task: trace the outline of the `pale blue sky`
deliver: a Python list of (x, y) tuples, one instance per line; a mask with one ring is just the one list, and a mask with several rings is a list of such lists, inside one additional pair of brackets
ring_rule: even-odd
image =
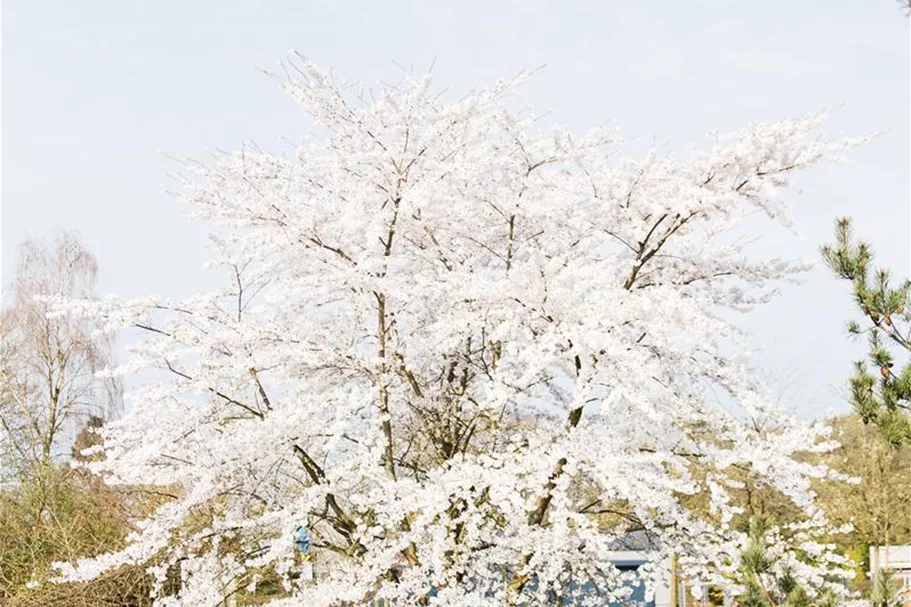
[[(457, 95), (529, 67), (547, 65), (522, 91), (521, 100), (560, 123), (579, 130), (611, 119), (638, 148), (653, 141), (680, 153), (704, 142), (708, 131), (739, 129), (747, 124), (838, 108), (824, 130), (832, 134), (885, 133), (877, 142), (850, 154), (850, 164), (825, 166), (799, 177), (796, 190), (787, 194), (802, 241), (780, 231), (758, 234), (757, 250), (792, 257), (815, 257), (817, 245), (829, 238), (835, 215), (855, 215), (858, 231), (873, 242), (880, 259), (904, 277), (909, 273), (909, 162), (909, 22), (895, 0), (841, 0), (540, 2), (175, 2), (3, 0), (2, 19), (2, 282), (10, 280), (17, 243), (29, 236), (46, 237), (61, 229), (77, 229), (101, 263), (101, 292), (185, 296), (217, 279), (201, 269), (207, 257), (205, 231), (186, 218), (182, 206), (164, 192), (178, 166), (160, 153), (201, 158), (209, 148), (233, 149), (247, 139), (276, 152), (289, 149), (283, 138), (298, 140), (306, 126), (293, 103), (253, 66), (273, 69), (292, 47), (347, 78), (366, 84), (398, 78), (400, 65), (426, 67), (435, 59), (437, 82)], [(843, 382), (862, 347), (849, 343), (841, 329), (851, 310), (845, 287), (820, 270), (743, 323), (757, 334), (758, 363), (778, 385), (784, 403), (808, 416), (845, 408)]]

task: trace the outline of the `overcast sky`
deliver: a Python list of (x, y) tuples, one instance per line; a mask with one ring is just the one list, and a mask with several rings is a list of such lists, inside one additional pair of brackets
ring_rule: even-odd
[[(547, 64), (521, 91), (521, 100), (554, 121), (578, 130), (611, 120), (638, 150), (652, 143), (680, 155), (705, 143), (708, 132), (740, 129), (751, 123), (835, 110), (823, 130), (834, 135), (883, 134), (872, 145), (851, 152), (848, 164), (824, 166), (798, 176), (795, 189), (786, 194), (801, 239), (781, 230), (759, 230), (755, 251), (797, 258), (817, 258), (817, 245), (829, 239), (836, 215), (854, 215), (858, 232), (873, 243), (879, 259), (904, 278), (911, 264), (909, 193), (909, 23), (896, 0), (629, 1), (283, 2), (157, 2), (4, 0), (2, 8), (2, 280), (11, 281), (17, 244), (27, 237), (49, 237), (62, 228), (77, 230), (101, 263), (100, 291), (131, 297), (150, 293), (182, 298), (219, 279), (201, 269), (207, 257), (205, 229), (189, 220), (182, 205), (166, 192), (179, 166), (162, 154), (204, 159), (206, 149), (233, 149), (249, 139), (275, 152), (286, 152), (308, 127), (291, 101), (255, 67), (271, 69), (294, 48), (347, 79), (365, 84), (398, 79), (403, 66), (422, 70), (436, 60), (435, 81), (458, 95), (524, 69)], [(863, 346), (849, 342), (842, 329), (852, 311), (847, 289), (820, 268), (799, 286), (787, 286), (776, 301), (742, 320), (756, 335), (756, 359), (785, 405), (808, 417), (846, 410), (844, 382)]]

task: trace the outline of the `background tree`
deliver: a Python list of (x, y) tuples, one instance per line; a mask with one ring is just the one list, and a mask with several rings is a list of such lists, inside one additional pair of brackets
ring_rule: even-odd
[(826, 421), (833, 430), (833, 439), (839, 443), (839, 447), (821, 457), (831, 468), (856, 479), (853, 483), (821, 481), (816, 484), (820, 504), (835, 525), (852, 525), (852, 531), (831, 538), (856, 562), (855, 577), (851, 583), (854, 588), (866, 593), (870, 590), (869, 569), (869, 547), (875, 545), (902, 545), (911, 543), (911, 466), (911, 444), (895, 448), (883, 442), (878, 427), (864, 424), (857, 415), (846, 415)]
[[(514, 80), (451, 103), (430, 90), (430, 78), (414, 78), (363, 97), (301, 58), (279, 79), (325, 136), (286, 158), (247, 148), (194, 169), (186, 200), (213, 226), (218, 263), (231, 277), (227, 287), (178, 302), (154, 298), (132, 301), (71, 302), (63, 307), (70, 317), (141, 332), (128, 368), (161, 371), (138, 390), (129, 417), (103, 429), (107, 459), (92, 465), (113, 483), (176, 486), (175, 498), (147, 519), (126, 549), (61, 568), (65, 580), (87, 580), (119, 566), (152, 562), (158, 581), (178, 561), (185, 577), (177, 599), (184, 606), (216, 605), (228, 594), (251, 593), (265, 569), (277, 572), (290, 596), (276, 604), (319, 606), (362, 604), (375, 599), (441, 605), (553, 604), (554, 598), (625, 601), (630, 574), (614, 567), (607, 554), (632, 528), (643, 528), (659, 545), (656, 559), (676, 559), (682, 577), (728, 585), (747, 534), (731, 525), (739, 510), (730, 501), (744, 470), (795, 505), (800, 523), (791, 533), (773, 533), (776, 550), (814, 555), (794, 571), (805, 585), (824, 588), (842, 561), (817, 541), (829, 528), (815, 505), (810, 481), (829, 472), (797, 455), (826, 449), (823, 429), (802, 424), (778, 410), (737, 352), (738, 332), (716, 313), (722, 309), (746, 310), (768, 298), (778, 280), (793, 278), (805, 264), (751, 259), (727, 234), (760, 210), (775, 220), (787, 221), (775, 194), (795, 171), (840, 153), (854, 143), (814, 136), (820, 117), (762, 125), (716, 140), (710, 149), (682, 161), (652, 152), (642, 159), (622, 158), (617, 140), (600, 129), (580, 137), (558, 129), (542, 130), (535, 117), (507, 109)], [(312, 535), (313, 582), (294, 581), (294, 530), (304, 524)], [(686, 497), (708, 495), (707, 515), (688, 507)], [(653, 580), (665, 574), (647, 565), (638, 574)], [(711, 397), (713, 389), (725, 391), (730, 407)]]
[(138, 606), (148, 604), (151, 581), (144, 568), (118, 570), (91, 584), (54, 586), (46, 584), (53, 561), (94, 556), (122, 545), (130, 523), (148, 500), (141, 492), (129, 496), (121, 490), (107, 487), (100, 479), (70, 464), (83, 459), (79, 451), (100, 442), (95, 430), (121, 411), (120, 381), (96, 377), (96, 373), (111, 363), (111, 342), (93, 323), (48, 315), (52, 299), (64, 297), (92, 298), (97, 272), (95, 260), (74, 235), (63, 233), (48, 245), (33, 241), (22, 244), (15, 281), (5, 293), (8, 304), (0, 314), (0, 394), (0, 471), (3, 481), (0, 492), (0, 603), (21, 607), (96, 605)]
[(859, 479), (856, 483), (821, 486), (823, 505), (837, 523), (852, 523), (856, 535), (866, 544), (897, 545), (911, 543), (911, 509), (906, 507), (911, 501), (911, 446), (906, 445), (899, 449), (892, 449), (880, 442), (876, 429), (863, 425), (856, 416), (845, 416), (828, 421), (835, 431), (833, 437), (841, 445), (825, 456), (828, 466)]
[[(0, 469), (8, 480), (35, 479), (41, 489), (42, 479), (56, 457), (69, 453), (69, 445), (79, 428), (92, 416), (107, 420), (121, 411), (121, 389), (118, 379), (98, 379), (95, 373), (107, 367), (111, 360), (111, 344), (105, 336), (94, 334), (97, 327), (90, 322), (59, 317), (49, 318), (50, 298), (89, 298), (93, 296), (97, 273), (97, 265), (94, 258), (72, 234), (62, 233), (51, 246), (28, 240), (22, 245), (13, 288), (9, 291), (11, 302), (0, 314), (0, 379), (2, 386), (0, 405), (0, 429), (3, 433)], [(38, 499), (36, 515), (39, 519), (44, 507)]]
[(850, 218), (841, 218), (836, 221), (835, 243), (821, 247), (823, 258), (837, 276), (851, 282), (854, 299), (865, 320), (865, 326), (853, 320), (848, 325), (848, 332), (855, 336), (866, 334), (869, 340), (868, 362), (858, 361), (850, 385), (850, 399), (857, 413), (865, 423), (873, 423), (879, 427), (886, 442), (896, 447), (911, 441), (911, 327), (911, 281), (905, 280), (893, 287), (889, 271), (884, 269), (872, 270), (873, 253), (871, 247), (864, 241), (855, 242), (852, 236)]

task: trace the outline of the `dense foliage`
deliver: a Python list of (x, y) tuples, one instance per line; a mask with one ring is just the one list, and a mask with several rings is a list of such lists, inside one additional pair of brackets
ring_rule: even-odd
[[(302, 59), (290, 65), (283, 85), (317, 125), (317, 138), (288, 159), (250, 148), (221, 156), (213, 166), (194, 166), (185, 201), (212, 227), (218, 265), (231, 276), (226, 288), (179, 301), (156, 298), (64, 303), (61, 315), (143, 332), (122, 372), (157, 371), (133, 396), (129, 416), (104, 428), (106, 459), (91, 465), (113, 484), (171, 486), (175, 497), (145, 520), (124, 550), (61, 568), (65, 580), (88, 580), (124, 565), (155, 564), (157, 605), (215, 606), (228, 594), (251, 594), (262, 576), (277, 575), (286, 589), (271, 605), (344, 605), (382, 598), (405, 604), (459, 605), (549, 604), (558, 596), (590, 604), (623, 599), (631, 586), (608, 557), (617, 541), (634, 529), (647, 532), (657, 547), (654, 562), (638, 570), (650, 584), (664, 577), (662, 563), (674, 559), (682, 577), (742, 591), (734, 579), (750, 535), (731, 522), (742, 510), (731, 500), (746, 478), (794, 506), (796, 521), (767, 530), (800, 585), (820, 591), (844, 563), (822, 539), (832, 531), (810, 485), (831, 472), (801, 456), (828, 449), (825, 427), (803, 425), (776, 409), (738, 351), (741, 336), (719, 312), (748, 309), (766, 300), (779, 280), (792, 279), (805, 264), (750, 258), (731, 235), (757, 210), (786, 225), (786, 214), (774, 196), (794, 172), (836, 155), (852, 143), (814, 136), (820, 117), (757, 126), (716, 140), (710, 149), (682, 161), (651, 152), (642, 159), (623, 157), (619, 139), (599, 129), (580, 138), (560, 129), (542, 131), (532, 115), (507, 109), (514, 80), (450, 103), (431, 91), (429, 77), (382, 88), (375, 99), (353, 98), (347, 86)], [(293, 531), (302, 524), (312, 532), (313, 581), (299, 580)], [(163, 590), (166, 571), (179, 563), (184, 579), (176, 597)], [(691, 497), (705, 495), (706, 508), (691, 508)]]

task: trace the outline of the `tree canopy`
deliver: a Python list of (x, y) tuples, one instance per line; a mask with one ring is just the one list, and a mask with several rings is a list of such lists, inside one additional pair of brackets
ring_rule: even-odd
[[(510, 111), (507, 99), (524, 75), (451, 102), (432, 90), (429, 75), (357, 97), (346, 84), (298, 56), (278, 80), (316, 126), (315, 138), (287, 158), (249, 147), (190, 168), (185, 200), (211, 227), (217, 261), (230, 277), (224, 288), (179, 301), (157, 298), (62, 303), (61, 314), (143, 334), (121, 372), (158, 371), (133, 394), (129, 416), (103, 429), (106, 459), (90, 465), (112, 482), (173, 487), (174, 498), (155, 512), (123, 550), (60, 568), (65, 580), (86, 580), (125, 564), (156, 563), (158, 605), (215, 606), (228, 594), (251, 592), (265, 575), (278, 575), (286, 589), (272, 605), (344, 606), (383, 598), (402, 604), (458, 605), (551, 604), (556, 600), (624, 600), (630, 577), (608, 558), (618, 540), (636, 529), (654, 539), (654, 561), (637, 572), (652, 584), (663, 577), (661, 563), (673, 559), (683, 577), (733, 588), (749, 534), (731, 521), (741, 511), (731, 498), (745, 475), (795, 506), (798, 521), (766, 530), (780, 562), (808, 592), (824, 589), (845, 562), (822, 539), (831, 531), (810, 484), (833, 473), (800, 456), (829, 449), (825, 427), (798, 422), (778, 409), (737, 349), (743, 338), (720, 311), (748, 310), (807, 267), (803, 262), (753, 258), (729, 235), (757, 211), (787, 226), (786, 211), (775, 196), (795, 172), (836, 155), (855, 143), (816, 135), (822, 116), (752, 126), (682, 160), (653, 151), (639, 159), (623, 156), (620, 138), (601, 128), (581, 136), (541, 125), (531, 113)], [(313, 581), (299, 579), (294, 531), (301, 525), (310, 531)], [(176, 600), (164, 588), (165, 572), (179, 563), (184, 580)], [(705, 510), (688, 506), (698, 493), (708, 497)]]

